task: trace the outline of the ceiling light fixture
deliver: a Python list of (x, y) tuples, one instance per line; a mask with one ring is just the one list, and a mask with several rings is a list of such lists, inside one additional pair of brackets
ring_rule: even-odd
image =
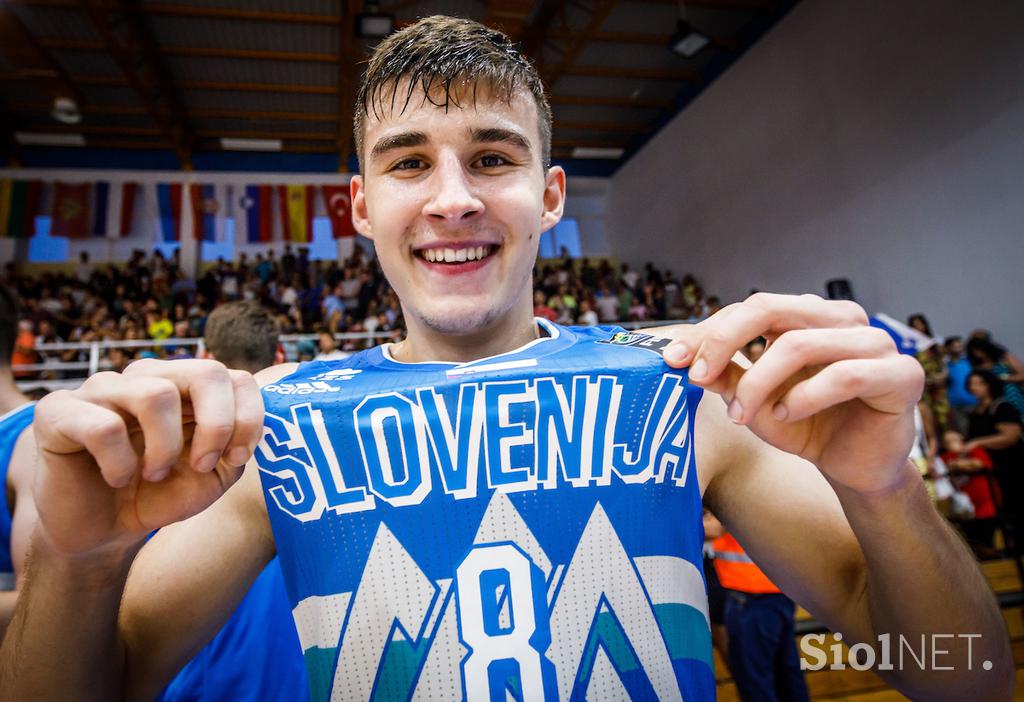
[(221, 148), (225, 150), (242, 151), (281, 151), (283, 143), (281, 139), (258, 139), (236, 138), (220, 138)]
[(608, 159), (613, 160), (621, 158), (624, 153), (624, 148), (598, 147), (574, 147), (571, 153), (572, 158), (585, 159)]
[(82, 116), (76, 101), (72, 98), (68, 97), (56, 97), (53, 102), (50, 115), (57, 121), (64, 124), (77, 124), (81, 122)]
[(693, 58), (710, 43), (710, 37), (697, 30), (690, 24), (686, 16), (686, 9), (684, 1), (679, 3), (679, 16), (676, 28), (669, 40), (669, 48), (675, 53), (686, 58)]
[(370, 39), (381, 39), (390, 34), (394, 29), (394, 15), (382, 13), (378, 2), (374, 0), (369, 0), (365, 7), (366, 11), (356, 14), (355, 31), (358, 37)]
[(41, 146), (86, 146), (85, 137), (79, 133), (71, 133), (15, 132), (15, 139), (20, 145)]

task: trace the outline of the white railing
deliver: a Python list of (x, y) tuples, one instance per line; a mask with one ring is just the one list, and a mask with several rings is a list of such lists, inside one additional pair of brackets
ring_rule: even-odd
[[(67, 342), (45, 343), (36, 346), (36, 351), (43, 354), (71, 351), (87, 351), (88, 361), (62, 361), (50, 358), (35, 364), (16, 364), (11, 367), (14, 372), (30, 372), (48, 375), (70, 371), (81, 377), (65, 378), (45, 378), (17, 379), (17, 386), (25, 391), (40, 387), (53, 389), (77, 387), (86, 378), (100, 371), (110, 369), (113, 365), (103, 357), (103, 351), (113, 349), (133, 349), (161, 347), (185, 348), (195, 348), (193, 355), (199, 355), (205, 348), (202, 338), (171, 338), (160, 340), (108, 340), (88, 342)], [(395, 331), (335, 333), (335, 339), (343, 343), (349, 341), (369, 342), (370, 345), (395, 338)], [(280, 335), (279, 340), (284, 348), (287, 360), (298, 360), (298, 344), (304, 341), (316, 342), (319, 337), (317, 333)], [(682, 323), (695, 323), (698, 319), (684, 320), (666, 320), (614, 323), (618, 326), (631, 330), (656, 327)]]

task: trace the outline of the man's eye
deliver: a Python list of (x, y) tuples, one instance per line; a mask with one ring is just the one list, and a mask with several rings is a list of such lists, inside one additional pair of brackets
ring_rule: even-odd
[(413, 158), (408, 158), (402, 160), (395, 164), (392, 170), (415, 170), (423, 167), (423, 162), (421, 159)]
[(501, 156), (493, 154), (481, 156), (478, 160), (479, 165), (484, 168), (492, 168), (507, 165), (508, 161)]

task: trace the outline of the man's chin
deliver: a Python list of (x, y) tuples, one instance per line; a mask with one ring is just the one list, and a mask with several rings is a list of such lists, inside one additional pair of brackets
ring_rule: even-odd
[(433, 309), (427, 310), (421, 310), (419, 316), (423, 324), (437, 333), (455, 335), (468, 335), (484, 331), (493, 325), (503, 314), (507, 314), (508, 310), (500, 309), (481, 300), (479, 304), (467, 304), (466, 300), (452, 305), (440, 304), (432, 305)]

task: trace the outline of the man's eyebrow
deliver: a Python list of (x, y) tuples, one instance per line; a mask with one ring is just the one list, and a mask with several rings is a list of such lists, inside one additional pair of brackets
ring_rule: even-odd
[(370, 161), (389, 151), (396, 149), (420, 146), (427, 143), (428, 139), (427, 135), (423, 132), (414, 131), (410, 132), (406, 132), (384, 137), (375, 144), (370, 154)]
[(530, 151), (530, 144), (526, 137), (515, 131), (503, 128), (495, 127), (490, 128), (475, 128), (471, 130), (471, 137), (474, 142), (483, 143), (487, 143), (504, 142), (527, 151)]

